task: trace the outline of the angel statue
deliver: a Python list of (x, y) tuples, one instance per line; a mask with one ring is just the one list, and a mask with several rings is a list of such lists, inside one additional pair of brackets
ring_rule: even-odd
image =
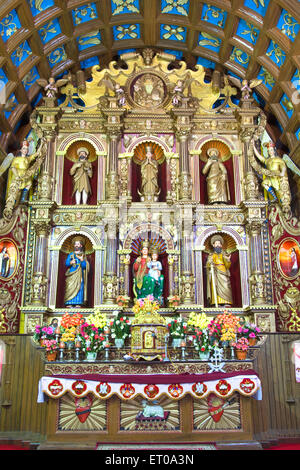
[(41, 155), (42, 146), (46, 143), (42, 138), (38, 149), (36, 151), (34, 140), (23, 140), (21, 149), (14, 155), (13, 153), (9, 153), (3, 161), (0, 167), (0, 177), (8, 170), (9, 170), (8, 174), (6, 196), (6, 206), (13, 208), (19, 201), (19, 197), (21, 202), (25, 202), (28, 198), (29, 191), (32, 185), (34, 175), (39, 167), (41, 163), (37, 157)]
[(184, 81), (182, 80), (178, 80), (173, 89), (173, 91), (172, 104), (175, 106), (179, 106), (183, 103), (182, 102), (184, 87)]
[(48, 81), (47, 80), (42, 78), (37, 80), (38, 85), (40, 85), (44, 90), (46, 98), (55, 99), (57, 99), (56, 98), (58, 94), (59, 88), (67, 84), (69, 80), (67, 79), (60, 79), (56, 81), (54, 77), (50, 77)]
[(116, 99), (117, 99), (117, 103), (119, 107), (123, 107), (125, 105), (126, 101), (125, 93), (123, 88), (121, 87), (119, 83), (115, 82), (114, 80), (107, 76), (105, 76), (99, 83), (98, 85), (104, 85), (105, 87), (105, 96), (109, 96), (109, 89), (113, 94)]
[[(272, 141), (266, 142), (262, 145), (267, 149), (267, 156), (260, 154), (255, 145), (255, 140), (251, 145), (250, 149), (253, 149), (254, 155), (249, 151), (249, 159), (253, 169), (264, 176), (264, 177), (261, 183), (263, 187), (272, 198), (274, 202), (278, 201), (285, 214), (290, 214), (291, 195), (288, 178), (287, 169), (285, 162), (277, 153), (275, 145)], [(254, 156), (259, 160), (264, 166), (259, 165)]]
[(121, 107), (125, 105), (126, 102), (125, 93), (122, 87), (117, 83), (114, 86), (114, 91), (118, 101), (118, 105)]
[(242, 94), (242, 100), (246, 100), (246, 101), (250, 99), (252, 92), (253, 89), (262, 83), (262, 79), (253, 79), (249, 81), (245, 79), (241, 81), (237, 78), (232, 76), (228, 76), (229, 80), (238, 88), (241, 90)]

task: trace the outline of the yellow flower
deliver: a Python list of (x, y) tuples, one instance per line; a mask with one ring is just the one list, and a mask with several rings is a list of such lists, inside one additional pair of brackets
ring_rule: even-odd
[(187, 324), (196, 328), (203, 329), (207, 328), (207, 327), (210, 322), (210, 320), (208, 316), (203, 312), (201, 314), (193, 312), (191, 312)]
[(99, 328), (103, 329), (107, 324), (107, 319), (106, 314), (98, 310), (96, 310), (94, 314), (92, 314), (87, 317), (86, 322), (91, 325), (92, 324)]

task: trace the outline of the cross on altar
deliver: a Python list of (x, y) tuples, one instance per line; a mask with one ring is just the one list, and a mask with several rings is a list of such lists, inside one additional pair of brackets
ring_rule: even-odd
[(225, 372), (225, 370), (223, 368), (225, 364), (225, 362), (223, 360), (224, 351), (223, 348), (221, 348), (215, 347), (214, 350), (212, 357), (211, 358), (212, 360), (213, 361), (208, 364), (210, 368), (209, 372), (207, 373), (218, 372)]

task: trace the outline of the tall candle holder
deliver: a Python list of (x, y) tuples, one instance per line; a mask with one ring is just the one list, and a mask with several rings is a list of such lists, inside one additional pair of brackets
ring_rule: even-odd
[(62, 362), (64, 359), (64, 354), (65, 344), (62, 340), (59, 344), (59, 357), (58, 361)]
[(164, 338), (165, 342), (165, 352), (163, 362), (168, 362), (170, 361), (168, 357), (168, 346), (169, 334), (167, 333)]
[(182, 340), (181, 343), (181, 358), (183, 362), (185, 359), (186, 342), (185, 340)]
[(109, 338), (108, 334), (105, 335), (106, 339), (106, 342), (104, 346), (105, 348), (105, 361), (108, 361), (109, 359), (109, 342), (108, 338)]
[(80, 361), (79, 353), (80, 353), (81, 346), (81, 342), (79, 338), (76, 338), (75, 345), (75, 361), (78, 362)]

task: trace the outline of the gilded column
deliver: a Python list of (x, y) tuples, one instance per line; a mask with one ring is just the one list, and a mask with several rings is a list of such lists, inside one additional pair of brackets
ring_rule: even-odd
[(195, 301), (195, 279), (193, 274), (192, 255), (192, 228), (193, 224), (192, 217), (192, 208), (188, 207), (184, 207), (181, 214), (181, 221), (182, 225), (181, 236), (181, 259), (180, 294), (182, 303), (187, 304), (193, 304)]
[(180, 155), (179, 162), (179, 200), (188, 201), (192, 199), (192, 182), (191, 178), (189, 161), (188, 142), (188, 136), (186, 132), (182, 132), (177, 134), (179, 142), (179, 157)]
[(125, 109), (119, 107), (117, 97), (108, 97), (109, 107), (101, 110), (107, 119), (105, 125), (107, 134), (109, 139), (108, 159), (107, 166), (108, 164), (106, 180), (106, 199), (110, 200), (114, 200), (118, 199), (119, 195), (118, 166), (118, 145), (123, 125), (122, 121), (122, 117), (125, 112)]
[(36, 240), (35, 253), (32, 282), (31, 301), (32, 304), (46, 306), (48, 282), (47, 273), (47, 265), (48, 243), (50, 231), (50, 224), (45, 221), (34, 222), (34, 224), (36, 235)]
[(119, 195), (118, 160), (118, 145), (120, 136), (120, 132), (115, 130), (110, 132), (109, 136), (109, 140), (108, 161), (108, 171), (106, 179), (106, 199), (110, 200), (114, 200), (118, 199)]
[(107, 235), (106, 240), (106, 250), (105, 269), (105, 273), (103, 281), (103, 285), (104, 289), (103, 294), (105, 304), (114, 304), (117, 296), (118, 289), (117, 266), (117, 252), (118, 246), (117, 231), (117, 227), (114, 221), (110, 220), (107, 224), (106, 231)]
[(190, 170), (189, 154), (188, 143), (189, 136), (192, 129), (192, 117), (195, 111), (193, 108), (183, 107), (179, 107), (172, 110), (175, 122), (175, 129), (176, 137), (179, 143), (179, 200), (185, 201), (186, 200), (191, 200), (192, 196), (192, 184)]
[(263, 258), (262, 241), (261, 232), (261, 221), (253, 221), (253, 220), (248, 223), (247, 228), (249, 236), (250, 269), (250, 289), (251, 301), (252, 305), (262, 305), (266, 304), (266, 290), (264, 269)]

